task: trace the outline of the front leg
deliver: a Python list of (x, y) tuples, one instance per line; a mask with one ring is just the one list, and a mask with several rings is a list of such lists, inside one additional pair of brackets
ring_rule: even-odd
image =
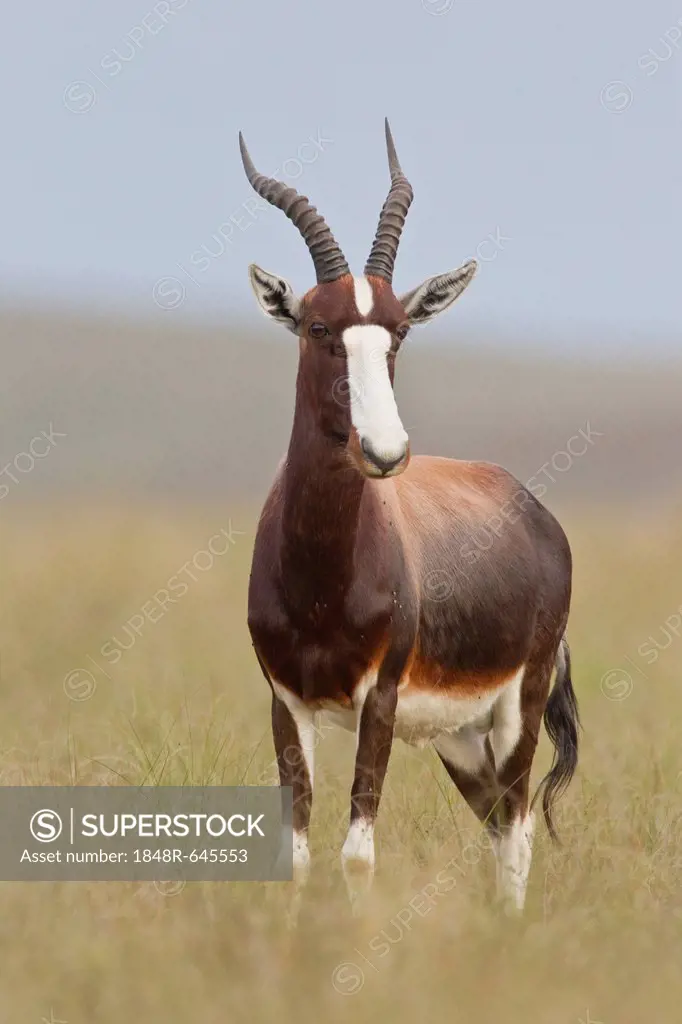
[(312, 801), (314, 742), (314, 723), (312, 714), (292, 696), (288, 695), (283, 700), (273, 692), (272, 707), (272, 725), (274, 745), (276, 750), (281, 786), (291, 786), (293, 791), (293, 809), (292, 813), (294, 854), (293, 859), (294, 878), (298, 885), (305, 884), (309, 868), (308, 831)]
[(379, 682), (367, 692), (359, 718), (355, 772), (351, 796), (350, 826), (342, 851), (342, 866), (350, 900), (355, 907), (358, 899), (369, 891), (373, 877), (375, 860), (373, 835), (382, 789), (392, 745), (397, 695), (397, 678), (382, 679), (380, 674)]
[(277, 758), (281, 786), (291, 786), (293, 791), (292, 823), (293, 827), (293, 874), (294, 888), (288, 914), (288, 923), (291, 928), (296, 925), (300, 907), (302, 891), (308, 879), (310, 860), (308, 845), (308, 829), (312, 803), (315, 736), (313, 715), (306, 707), (284, 688), (274, 684), (272, 703), (272, 729)]

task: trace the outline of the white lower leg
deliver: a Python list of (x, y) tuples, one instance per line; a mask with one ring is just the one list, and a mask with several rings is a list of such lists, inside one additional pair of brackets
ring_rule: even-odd
[(293, 879), (297, 888), (302, 888), (307, 881), (310, 867), (310, 855), (308, 845), (308, 838), (307, 833), (297, 832), (293, 832)]
[(310, 867), (310, 857), (307, 833), (294, 831), (293, 836), (293, 891), (290, 898), (287, 916), (287, 924), (290, 929), (295, 928), (298, 922), (302, 899), (302, 895), (308, 878)]
[(535, 822), (533, 811), (524, 818), (517, 816), (509, 827), (505, 828), (501, 835), (495, 839), (494, 846), (497, 869), (497, 887), (498, 895), (509, 908), (518, 911), (523, 910), (532, 855), (532, 842)]
[(365, 819), (359, 818), (351, 823), (342, 851), (342, 864), (344, 876), (350, 900), (355, 906), (360, 897), (366, 895), (371, 887), (374, 871), (375, 859), (373, 835), (374, 829), (373, 823)]

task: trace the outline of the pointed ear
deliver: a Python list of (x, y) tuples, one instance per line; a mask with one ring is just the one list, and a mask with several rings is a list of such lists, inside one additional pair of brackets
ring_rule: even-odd
[(249, 267), (250, 282), (257, 300), (264, 313), (270, 318), (283, 325), (294, 333), (298, 333), (301, 303), (294, 293), (286, 280), (268, 272), (252, 263)]
[(425, 324), (447, 308), (455, 301), (468, 285), (476, 272), (478, 265), (475, 260), (468, 260), (458, 269), (429, 278), (419, 286), (401, 297), (400, 300), (411, 324)]

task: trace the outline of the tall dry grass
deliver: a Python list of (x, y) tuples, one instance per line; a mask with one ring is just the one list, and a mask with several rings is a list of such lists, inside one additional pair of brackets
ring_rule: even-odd
[[(544, 1024), (678, 1022), (682, 1012), (682, 768), (680, 753), (682, 630), (673, 617), (682, 603), (682, 530), (674, 513), (629, 521), (625, 513), (563, 516), (575, 553), (575, 592), (570, 634), (584, 725), (580, 770), (558, 813), (565, 845), (554, 849), (539, 830), (525, 917), (520, 921), (502, 920), (491, 906), (491, 870), (484, 841), (432, 751), (394, 747), (378, 827), (378, 870), (373, 897), (360, 921), (349, 918), (339, 866), (352, 772), (353, 738), (330, 730), (319, 746), (312, 834), (314, 870), (297, 933), (285, 932), (286, 885), (193, 883), (171, 896), (148, 884), (0, 883), (0, 1023), (65, 1021), (69, 1024), (262, 1021), (463, 1021)], [(253, 520), (248, 510), (214, 508), (181, 512), (149, 507), (110, 509), (55, 505), (41, 512), (9, 507), (2, 531), (3, 602), (0, 704), (0, 784), (237, 783), (273, 778), (268, 690), (256, 667), (244, 620)], [(214, 534), (229, 523), (242, 534), (188, 589), (112, 666), (101, 655), (102, 644), (125, 637), (123, 626)], [(433, 887), (447, 863), (456, 882), (447, 893)], [(543, 742), (536, 776), (548, 762), (549, 748)]]

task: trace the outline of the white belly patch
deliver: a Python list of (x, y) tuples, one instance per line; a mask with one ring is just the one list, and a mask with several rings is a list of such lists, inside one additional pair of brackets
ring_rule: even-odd
[[(504, 760), (517, 741), (520, 733), (520, 688), (525, 666), (521, 666), (515, 674), (497, 687), (467, 696), (450, 692), (437, 692), (410, 684), (409, 678), (399, 683), (394, 732), (394, 736), (413, 746), (421, 747), (440, 736), (456, 733), (468, 727), (475, 727), (483, 733), (489, 732), (495, 724), (504, 726)], [(376, 672), (372, 679), (362, 679), (356, 688), (353, 709), (343, 709), (329, 705), (324, 710), (330, 721), (352, 731), (358, 728), (358, 718), (368, 691), (376, 682)], [(502, 721), (498, 721), (502, 710), (504, 714)]]
[(411, 745), (422, 746), (440, 735), (453, 733), (465, 727), (480, 725), (482, 732), (487, 732), (491, 726), (491, 711), (504, 686), (473, 696), (460, 696), (418, 689), (407, 684), (403, 690), (399, 690), (394, 733), (396, 737)]

